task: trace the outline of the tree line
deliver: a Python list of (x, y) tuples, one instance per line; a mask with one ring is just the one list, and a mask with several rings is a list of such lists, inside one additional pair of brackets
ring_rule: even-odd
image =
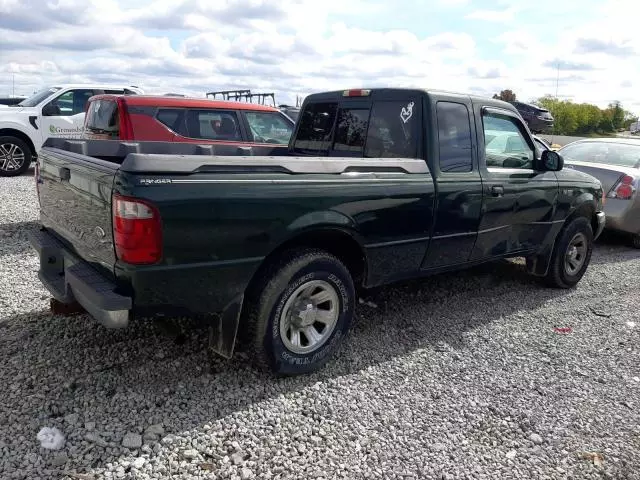
[[(554, 116), (554, 134), (563, 135), (597, 135), (608, 134), (623, 130), (628, 130), (631, 124), (638, 121), (638, 117), (623, 108), (622, 104), (618, 101), (612, 102), (604, 109), (588, 103), (575, 103), (568, 100), (561, 100), (548, 95), (531, 102), (525, 102), (547, 109)], [(511, 90), (507, 89), (493, 95), (493, 98), (511, 102), (516, 101), (516, 94)]]

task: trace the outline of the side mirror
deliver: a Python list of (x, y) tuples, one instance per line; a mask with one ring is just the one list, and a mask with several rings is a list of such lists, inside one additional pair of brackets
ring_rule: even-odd
[(49, 103), (42, 108), (42, 115), (45, 116), (54, 116), (58, 114), (58, 110), (54, 104), (53, 103)]
[(564, 165), (564, 161), (561, 155), (556, 152), (552, 150), (546, 150), (542, 152), (541, 161), (542, 166), (544, 170), (549, 171), (561, 171)]

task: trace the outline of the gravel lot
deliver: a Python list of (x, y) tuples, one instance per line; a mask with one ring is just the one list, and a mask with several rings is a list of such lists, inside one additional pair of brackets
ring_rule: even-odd
[[(354, 329), (339, 356), (320, 373), (300, 378), (276, 379), (250, 369), (241, 355), (232, 362), (207, 363), (204, 332), (182, 323), (186, 336), (152, 323), (140, 323), (125, 331), (107, 331), (84, 316), (52, 316), (48, 311), (48, 296), (36, 277), (37, 261), (25, 241), (25, 232), (37, 224), (37, 202), (31, 175), (0, 179), (0, 384), (6, 392), (0, 396), (0, 478), (252, 479), (352, 478), (501, 479), (640, 479), (640, 356), (639, 351), (640, 253), (611, 238), (597, 246), (589, 272), (575, 291), (544, 290), (523, 272), (521, 263), (509, 262), (384, 289), (367, 298), (377, 305), (361, 305)], [(42, 448), (36, 436), (42, 427), (56, 427), (67, 437), (64, 447), (56, 452)], [(554, 327), (571, 327), (571, 333), (557, 334)]]

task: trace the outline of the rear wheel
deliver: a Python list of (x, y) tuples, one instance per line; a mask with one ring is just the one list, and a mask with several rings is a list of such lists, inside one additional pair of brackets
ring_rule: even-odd
[(634, 234), (631, 240), (631, 244), (633, 248), (640, 249), (640, 234)]
[(584, 217), (577, 217), (569, 222), (560, 233), (553, 251), (548, 273), (545, 279), (548, 285), (560, 288), (571, 288), (579, 282), (585, 273), (591, 258), (593, 246), (593, 232), (589, 220)]
[(0, 176), (16, 176), (25, 172), (30, 166), (32, 158), (31, 150), (25, 142), (17, 137), (4, 136), (0, 138)]
[(317, 370), (325, 364), (338, 347), (350, 328), (355, 306), (355, 291), (350, 273), (341, 261), (324, 251), (313, 249), (302, 249), (288, 252), (275, 261), (256, 284), (255, 292), (248, 292), (245, 312), (246, 340), (255, 364), (279, 374), (292, 375), (307, 373)]

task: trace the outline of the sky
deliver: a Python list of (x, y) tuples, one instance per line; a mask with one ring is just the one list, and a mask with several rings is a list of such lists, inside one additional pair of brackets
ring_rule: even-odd
[(366, 87), (414, 87), (440, 89), (490, 96), (506, 88), (513, 90), (521, 101), (531, 101), (548, 94), (577, 102), (588, 102), (603, 107), (616, 99), (635, 114), (640, 114), (640, 46), (636, 14), (633, 0), (385, 0), (0, 0), (0, 94), (30, 94), (41, 87), (63, 83), (103, 82), (139, 86), (147, 93), (180, 93), (202, 97), (207, 91), (248, 88), (255, 92), (276, 92), (276, 103), (295, 103), (295, 97), (326, 90)]

